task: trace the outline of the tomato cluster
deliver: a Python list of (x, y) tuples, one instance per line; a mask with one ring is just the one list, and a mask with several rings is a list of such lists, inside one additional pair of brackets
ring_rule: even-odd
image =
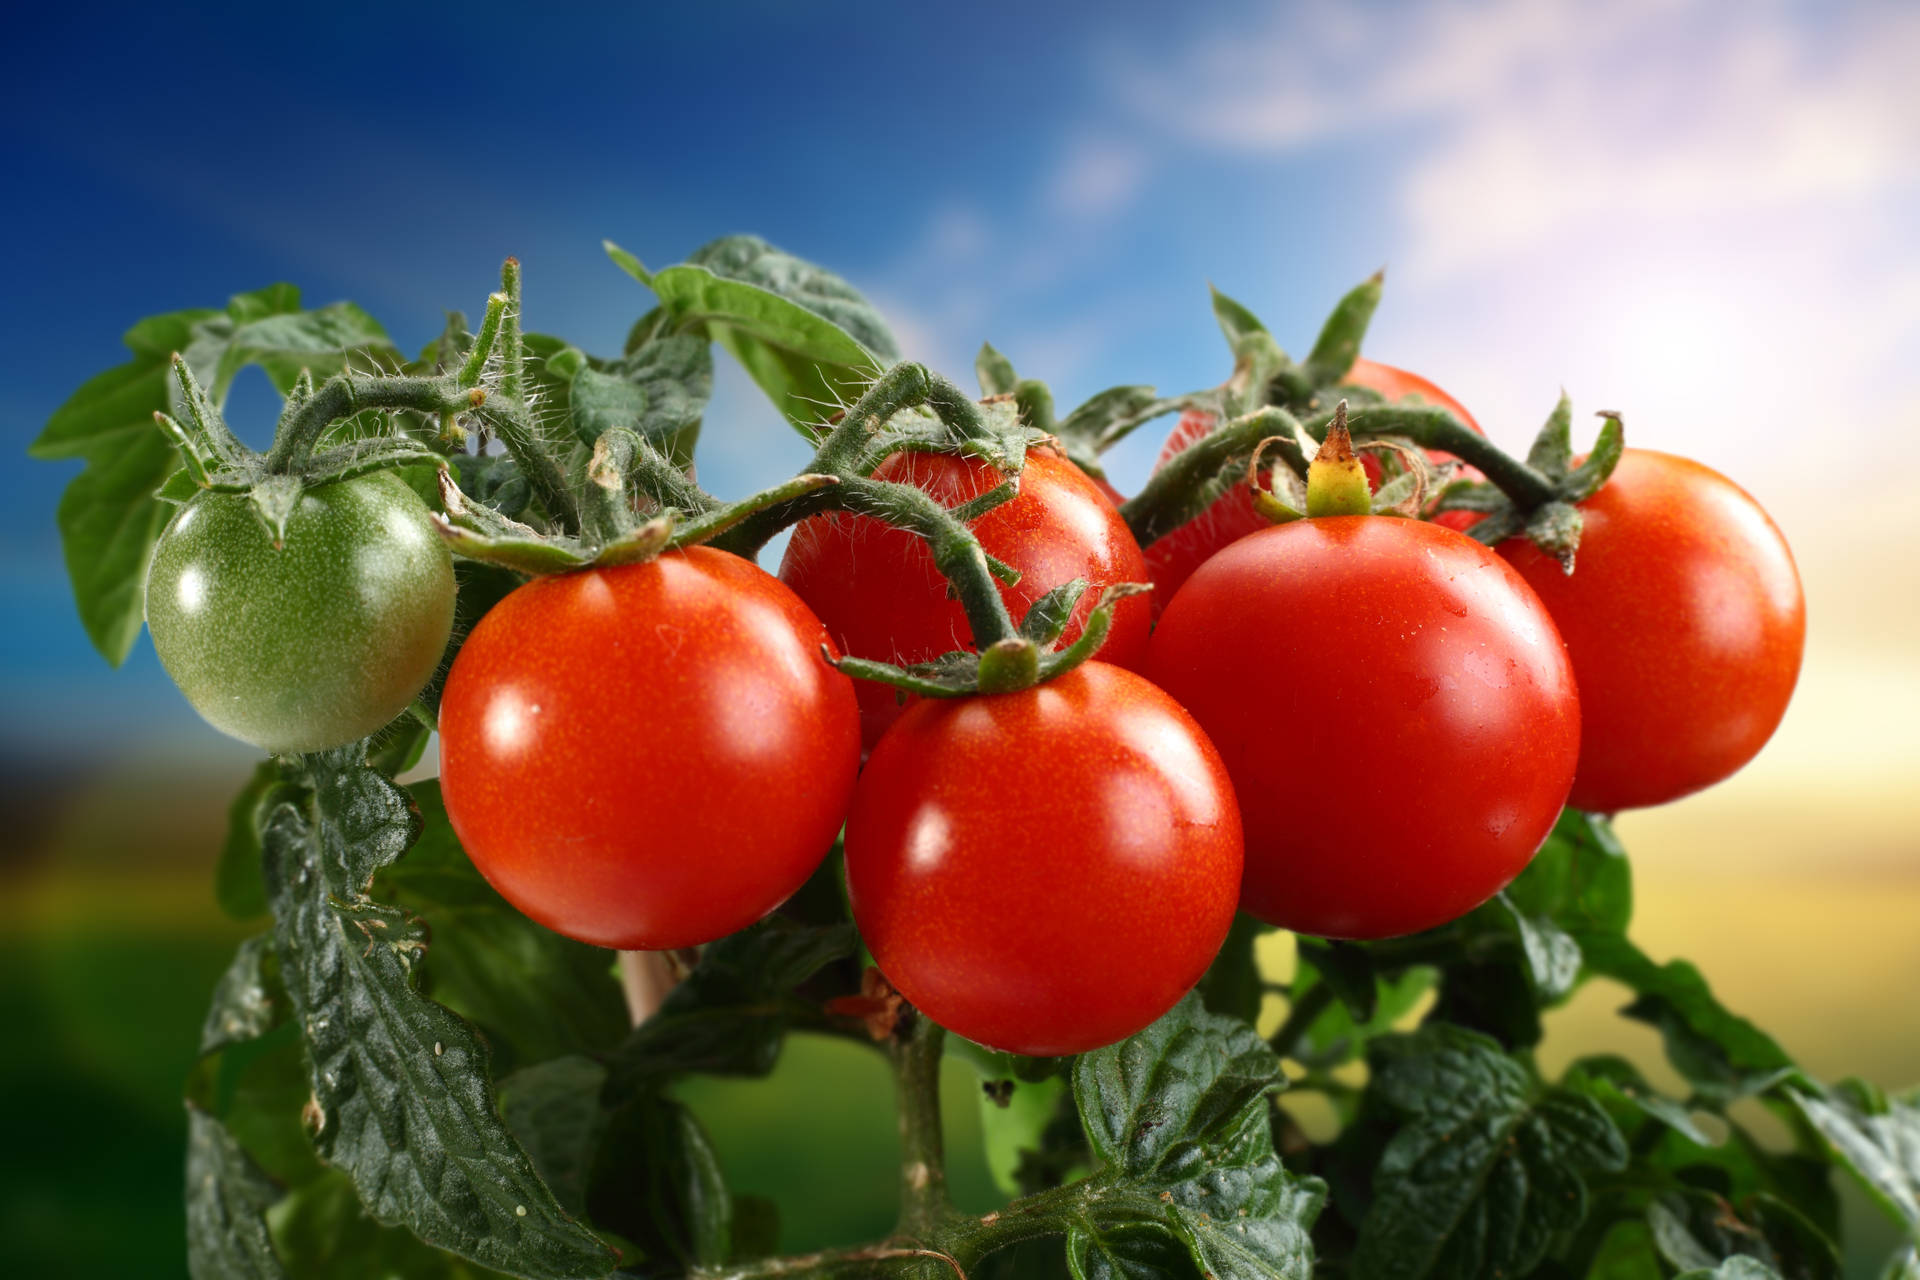
[[(478, 869), (517, 907), (555, 930), (604, 947), (658, 950), (701, 945), (771, 913), (817, 870), (843, 828), (846, 887), (855, 921), (886, 978), (937, 1022), (992, 1047), (1042, 1056), (1074, 1053), (1119, 1039), (1158, 1017), (1201, 977), (1241, 909), (1273, 925), (1336, 939), (1393, 937), (1442, 924), (1488, 900), (1526, 866), (1566, 803), (1603, 811), (1664, 802), (1726, 777), (1758, 752), (1781, 719), (1799, 667), (1805, 610), (1787, 545), (1753, 500), (1719, 474), (1679, 457), (1628, 450), (1610, 481), (1582, 502), (1576, 573), (1519, 536), (1491, 548), (1467, 536), (1471, 511), (1414, 519), (1325, 514), (1274, 526), (1237, 483), (1196, 519), (1142, 549), (1106, 488), (1048, 447), (1030, 450), (1012, 496), (968, 520), (1016, 620), (1074, 579), (1088, 583), (1059, 640), (1078, 638), (1107, 587), (1151, 581), (1154, 592), (1113, 601), (1099, 658), (1009, 692), (916, 699), (835, 669), (840, 654), (915, 664), (973, 648), (969, 617), (922, 538), (869, 515), (830, 510), (800, 520), (776, 578), (745, 558), (700, 546), (534, 579), (486, 612), (459, 648), (439, 705), (442, 787), (450, 820)], [(149, 586), (149, 617), (160, 656), (202, 713), (222, 728), (277, 751), (330, 747), (373, 732), (405, 707), (439, 663), (453, 617), (451, 565), (411, 490), (379, 473), (306, 491), (273, 544), (243, 496), (207, 494), (190, 502), (160, 541)], [(980, 457), (904, 451), (882, 460), (873, 479), (917, 488), (950, 510), (992, 494), (1010, 478)], [(1347, 380), (1387, 400), (1434, 404), (1479, 432), (1467, 410), (1417, 375), (1359, 360)], [(1163, 462), (1217, 427), (1213, 414), (1187, 412), (1167, 439)]]

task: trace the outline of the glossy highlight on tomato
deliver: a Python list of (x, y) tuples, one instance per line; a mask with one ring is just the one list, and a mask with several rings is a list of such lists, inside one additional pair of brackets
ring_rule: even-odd
[[(869, 517), (832, 513), (808, 518), (796, 527), (780, 568), (780, 576), (818, 615), (846, 654), (910, 664), (973, 647), (967, 617), (919, 536)], [(1096, 484), (1074, 464), (1049, 451), (1029, 452), (1015, 497), (980, 516), (970, 526), (985, 551), (1021, 572), (1019, 583), (999, 587), (1015, 622), (1049, 590), (1078, 577), (1090, 583), (1062, 636), (1062, 644), (1076, 639), (1106, 586), (1147, 580), (1147, 569), (1134, 536)], [(983, 460), (948, 455), (905, 453), (891, 455), (874, 474), (878, 479), (920, 486), (951, 509), (1000, 485), (1004, 476)], [(1119, 603), (1100, 657), (1119, 666), (1135, 667), (1144, 656), (1150, 620), (1148, 600), (1142, 595)], [(865, 742), (870, 748), (900, 713), (900, 702), (890, 687), (862, 682), (858, 689)]]
[(1489, 549), (1445, 527), (1409, 520), (1363, 516), (1311, 519), (1268, 528), (1233, 543), (1200, 567), (1170, 602), (1154, 634), (1146, 673), (1190, 710), (1218, 749), (1239, 796), (1247, 838), (1242, 908), (1278, 927), (1334, 938), (1379, 938), (1415, 932), (1449, 921), (1489, 898), (1523, 869), (1553, 826), (1571, 783), (1579, 744), (1580, 706), (1566, 652), (1544, 608), (1516, 573)]
[(1524, 539), (1510, 539), (1499, 548), (1543, 600), (1565, 640), (1580, 688), (1584, 715), (1580, 758), (1570, 801), (1578, 807), (1601, 812), (1661, 804), (1721, 781), (1754, 758), (1785, 715), (1801, 665), (1806, 625), (1804, 596), (1787, 542), (1760, 506), (1731, 480), (1695, 461), (1654, 451), (1627, 448), (1607, 484), (1579, 505), (1584, 522), (1572, 575)]
[(698, 546), (643, 563), (540, 578), (516, 590), (484, 616), (462, 648), (447, 681), (440, 717), (442, 783), (449, 819), (476, 866), (509, 901), (536, 921), (578, 940), (606, 947), (659, 950), (703, 943), (744, 928), (774, 909), (801, 885), (832, 846), (851, 795), (859, 760), (859, 726), (851, 682), (822, 660), (826, 629), (784, 585), (746, 560)]
[(275, 753), (329, 749), (374, 734), (405, 710), (437, 668), (452, 630), (456, 585), (449, 552), (430, 524), (427, 505), (392, 472), (377, 472), (308, 489), (298, 497), (277, 548), (247, 494), (204, 491), (184, 506), (157, 542), (147, 584), (146, 617), (161, 663), (201, 716), (224, 733)]
[[(1156, 617), (1191, 573), (1221, 548), (1270, 524), (1253, 506), (1250, 488), (1239, 481), (1192, 521), (1161, 537), (1143, 550), (1155, 589), (1150, 599)], [(1424, 403), (1447, 409), (1476, 433), (1484, 434), (1472, 415), (1448, 394), (1418, 374), (1357, 357), (1345, 383), (1377, 391), (1390, 402)], [(1214, 416), (1192, 409), (1183, 414), (1168, 437), (1155, 463), (1156, 469), (1166, 464), (1175, 454), (1214, 430)], [(1359, 454), (1371, 486), (1377, 489), (1382, 478), (1379, 462), (1371, 451)], [(1459, 529), (1477, 518), (1466, 513), (1444, 512), (1433, 522)], [(1458, 460), (1452, 454), (1432, 449), (1427, 456), (1437, 464)], [(1468, 467), (1465, 478), (1478, 479), (1480, 474)]]
[(1032, 1055), (1074, 1054), (1122, 1039), (1161, 1016), (1201, 977), (1230, 929), (1240, 885), (1242, 833), (1231, 787), (1217, 755), (1191, 717), (1165, 693), (1137, 675), (1095, 660), (1039, 686), (1008, 695), (917, 702), (890, 729), (866, 764), (849, 819), (844, 850), (855, 921), (886, 978), (930, 1018), (959, 1034), (995, 1048)]

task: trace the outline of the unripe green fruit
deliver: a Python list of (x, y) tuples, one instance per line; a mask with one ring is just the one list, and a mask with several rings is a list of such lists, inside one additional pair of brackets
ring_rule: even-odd
[(198, 712), (220, 731), (275, 753), (322, 750), (373, 734), (403, 711), (435, 672), (451, 632), (456, 588), (450, 555), (433, 529), (424, 502), (392, 472), (377, 472), (304, 491), (286, 521), (283, 544), (277, 549), (247, 495), (207, 492), (187, 503), (158, 540), (147, 586), (146, 619), (162, 664)]

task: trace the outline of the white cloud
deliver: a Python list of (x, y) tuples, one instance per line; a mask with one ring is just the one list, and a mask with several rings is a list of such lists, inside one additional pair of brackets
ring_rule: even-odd
[(1059, 170), (1045, 189), (1044, 204), (1051, 213), (1071, 219), (1110, 217), (1127, 209), (1143, 188), (1150, 171), (1148, 152), (1136, 144), (1109, 137), (1092, 137), (1079, 140), (1067, 150)]

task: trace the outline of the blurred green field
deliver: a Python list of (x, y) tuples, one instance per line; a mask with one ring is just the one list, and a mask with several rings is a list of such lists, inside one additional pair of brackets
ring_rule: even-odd
[[(184, 1126), (178, 1098), (209, 989), (246, 930), (219, 916), (208, 888), (228, 796), (250, 766), (240, 756), (105, 769), (84, 781), (14, 790), (24, 808), (0, 868), (0, 1086), (11, 1105), (0, 1168), (0, 1275), (80, 1277), (184, 1276), (179, 1179)], [(1920, 1027), (1907, 992), (1920, 970), (1920, 882), (1911, 856), (1866, 864), (1833, 857), (1835, 832), (1755, 831), (1752, 848), (1806, 838), (1805, 857), (1709, 858), (1689, 844), (1686, 818), (1623, 822), (1637, 864), (1636, 937), (1659, 958), (1683, 954), (1700, 965), (1728, 1004), (1775, 1034), (1817, 1076), (1861, 1075), (1887, 1087), (1920, 1082)], [(768, 1081), (694, 1080), (681, 1091), (708, 1124), (735, 1190), (773, 1197), (781, 1207), (784, 1248), (800, 1250), (882, 1234), (891, 1223), (895, 1171), (890, 1086), (881, 1060), (853, 1045), (798, 1037)], [(1600, 1047), (1625, 1052), (1672, 1085), (1651, 1030), (1613, 1017), (1625, 994), (1597, 983), (1553, 1017), (1541, 1064), (1549, 1071)], [(960, 1203), (983, 1210), (996, 1202), (981, 1146), (976, 1080), (956, 1064), (944, 1080), (952, 1182)], [(1852, 1197), (1854, 1274), (1866, 1275), (1894, 1234)], [(1737, 850), (1745, 839), (1719, 817), (1707, 852)], [(1266, 957), (1278, 976), (1290, 964), (1288, 940), (1275, 936)]]

